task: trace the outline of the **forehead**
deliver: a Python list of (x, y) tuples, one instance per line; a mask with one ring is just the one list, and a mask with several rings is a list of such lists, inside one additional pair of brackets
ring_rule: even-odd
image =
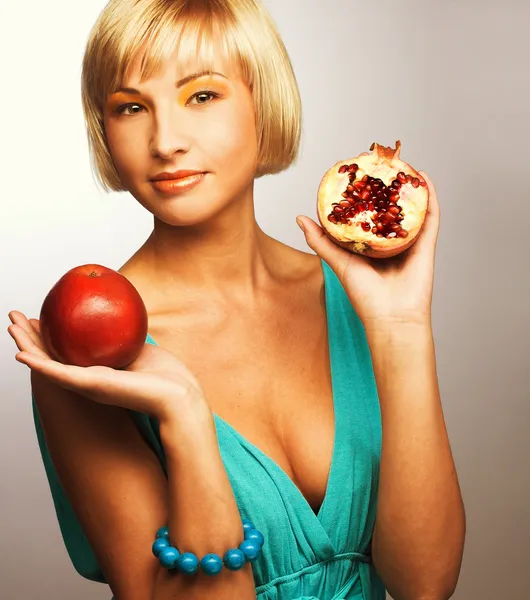
[(166, 77), (178, 81), (194, 74), (220, 73), (230, 79), (235, 79), (241, 76), (241, 70), (237, 61), (220, 51), (211, 54), (207, 52), (199, 52), (191, 56), (186, 56), (178, 46), (165, 55), (157, 58), (151, 56), (149, 47), (143, 47), (123, 69), (123, 77), (121, 83), (126, 84), (143, 83), (151, 78)]
[(172, 70), (176, 78), (183, 77), (192, 72), (207, 71), (238, 72), (241, 54), (237, 44), (223, 27), (199, 18), (193, 21), (184, 19), (170, 25), (159, 26), (153, 34), (140, 40), (129, 39), (122, 48), (119, 72), (122, 79), (131, 78), (137, 81), (143, 81), (158, 74)]

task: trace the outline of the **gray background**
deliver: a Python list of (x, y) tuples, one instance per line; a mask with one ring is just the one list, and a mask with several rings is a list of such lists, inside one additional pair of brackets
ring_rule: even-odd
[[(290, 171), (257, 183), (257, 219), (267, 232), (299, 248), (307, 248), (294, 219), (299, 212), (315, 217), (315, 195), (321, 176), (334, 162), (366, 150), (374, 140), (388, 145), (401, 138), (403, 158), (429, 173), (438, 189), (442, 213), (433, 308), (439, 376), (446, 418), (466, 504), (468, 527), (465, 556), (456, 600), (522, 600), (528, 598), (530, 523), (529, 435), (529, 260), (530, 208), (529, 177), (530, 5), (525, 0), (500, 2), (477, 0), (371, 0), (267, 0), (293, 60), (304, 101), (305, 127), (301, 159)], [(2, 2), (0, 8), (1, 111), (0, 176), (0, 319), (6, 329), (8, 311), (15, 308), (37, 317), (43, 297), (59, 276), (76, 264), (96, 261), (117, 269), (147, 237), (152, 221), (128, 194), (99, 194), (90, 173), (79, 94), (79, 73), (85, 38), (104, 0), (28, 2)], [(109, 600), (107, 587), (84, 580), (74, 572), (62, 542), (33, 430), (27, 368), (14, 362), (15, 347), (7, 332), (0, 337), (0, 505), (0, 597), (8, 599)]]

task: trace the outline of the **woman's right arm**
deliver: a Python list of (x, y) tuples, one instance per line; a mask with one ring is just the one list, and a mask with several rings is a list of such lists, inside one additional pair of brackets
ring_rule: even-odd
[(150, 551), (156, 532), (163, 525), (169, 525), (172, 544), (184, 551), (190, 551), (200, 556), (213, 551), (222, 556), (227, 549), (238, 546), (243, 539), (243, 530), (237, 505), (219, 451), (212, 412), (203, 410), (176, 414), (160, 425), (160, 434), (167, 458), (168, 480), (154, 453), (140, 435), (128, 411), (112, 405), (99, 404), (53, 383), (39, 373), (32, 371), (32, 387), (47, 446), (61, 483), (117, 600), (215, 600), (255, 599), (255, 587), (250, 564), (237, 573), (223, 569), (220, 575), (209, 577), (199, 572), (191, 577), (168, 573)]

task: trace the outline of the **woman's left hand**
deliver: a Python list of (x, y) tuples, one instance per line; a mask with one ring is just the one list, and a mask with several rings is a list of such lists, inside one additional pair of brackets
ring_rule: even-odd
[(367, 331), (377, 330), (388, 325), (407, 323), (426, 325), (430, 325), (435, 253), (439, 227), (440, 213), (436, 192), (432, 183), (424, 172), (419, 172), (428, 184), (429, 194), (429, 206), (424, 225), (415, 243), (403, 253), (388, 259), (377, 259), (365, 257), (345, 250), (330, 240), (319, 225), (306, 216), (296, 218), (304, 232), (307, 243), (335, 272), (342, 284), (354, 308)]

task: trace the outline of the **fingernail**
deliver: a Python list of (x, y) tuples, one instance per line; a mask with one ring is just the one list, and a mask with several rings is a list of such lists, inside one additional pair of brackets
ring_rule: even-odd
[(296, 221), (301, 230), (305, 233), (306, 231), (305, 225), (302, 220), (298, 217), (297, 216)]

